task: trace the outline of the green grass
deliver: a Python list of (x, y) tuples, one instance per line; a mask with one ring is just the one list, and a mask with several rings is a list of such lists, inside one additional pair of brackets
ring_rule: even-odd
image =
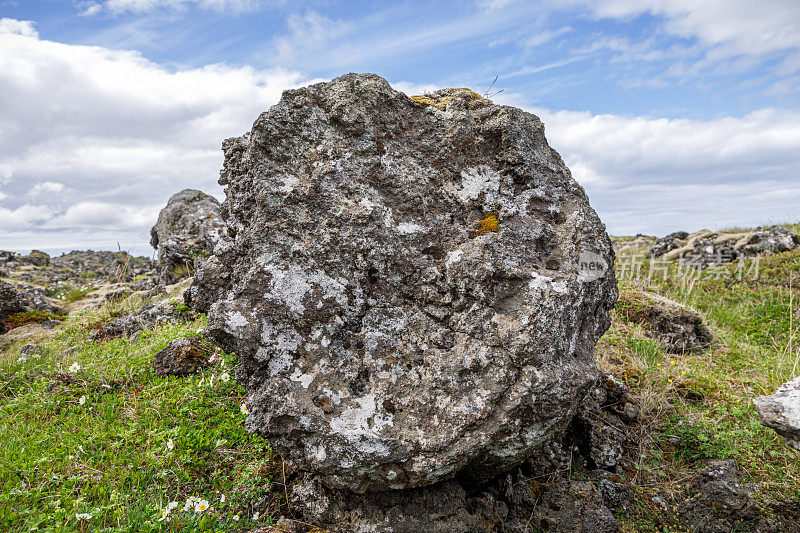
[[(20, 357), (18, 345), (0, 353), (0, 504), (0, 531), (222, 531), (243, 530), (272, 522), (264, 508), (256, 521), (254, 504), (263, 498), (279, 503), (283, 491), (271, 491), (277, 464), (264, 440), (245, 431), (240, 407), (244, 393), (231, 377), (237, 359), (232, 355), (218, 353), (216, 365), (188, 378), (155, 377), (152, 367), (152, 356), (174, 338), (196, 334), (204, 327), (205, 317), (177, 325), (163, 325), (139, 335), (135, 342), (125, 339), (93, 343), (87, 338), (92, 325), (116, 312), (119, 303), (96, 314), (68, 318), (65, 328), (51, 341), (43, 344), (43, 353), (37, 357)], [(192, 495), (208, 501), (210, 508), (204, 512), (182, 511), (185, 500)], [(170, 501), (180, 503), (166, 521), (158, 521)], [(79, 521), (75, 514), (91, 513), (92, 519)], [(68, 370), (76, 363), (81, 367), (76, 373)]]
[[(773, 393), (778, 386), (800, 374), (800, 288), (798, 282), (800, 250), (762, 259), (759, 280), (726, 276), (687, 280), (671, 277), (665, 281), (659, 278), (620, 281), (620, 289), (648, 289), (698, 310), (704, 317), (715, 335), (715, 343), (706, 353), (668, 354), (658, 343), (647, 337), (641, 327), (627, 323), (616, 313), (611, 327), (598, 346), (598, 358), (601, 365), (625, 381), (632, 389), (642, 408), (643, 418), (640, 425), (631, 429), (631, 448), (627, 452), (637, 468), (629, 475), (639, 490), (663, 490), (677, 502), (686, 496), (686, 481), (709, 460), (715, 458), (734, 459), (740, 467), (740, 479), (759, 488), (755, 497), (767, 514), (783, 507), (800, 508), (800, 454), (791, 448), (773, 431), (760, 425), (752, 400), (756, 396)], [(656, 514), (652, 508), (640, 505), (622, 518), (627, 531), (656, 531), (661, 526), (679, 527), (665, 518), (648, 519)]]

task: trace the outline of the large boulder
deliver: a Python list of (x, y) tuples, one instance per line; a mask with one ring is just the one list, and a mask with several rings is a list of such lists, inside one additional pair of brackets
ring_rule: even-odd
[(762, 424), (773, 429), (779, 434), (786, 438), (789, 445), (800, 451), (800, 377), (799, 377), (779, 387), (773, 395), (758, 397), (754, 401)]
[(202, 265), (206, 258), (215, 253), (216, 246), (227, 241), (227, 228), (220, 215), (220, 204), (215, 198), (198, 190), (186, 189), (172, 196), (160, 213), (156, 225), (151, 228), (151, 244), (157, 251), (158, 260), (156, 265), (158, 282), (164, 285), (172, 284), (185, 277), (192, 275), (194, 271)]
[(208, 334), (241, 358), (236, 378), (247, 390), (248, 429), (265, 436), (292, 468), (316, 474), (329, 488), (360, 492), (425, 486), (461, 474), (462, 479), (485, 479), (522, 462), (564, 429), (596, 377), (593, 346), (607, 328), (617, 295), (611, 242), (585, 194), (546, 139), (538, 117), (511, 107), (495, 105), (466, 89), (447, 89), (412, 100), (378, 76), (349, 74), (332, 81), (285, 92), (280, 102), (259, 117), (248, 134), (224, 142), (225, 161), (220, 181), (227, 195), (222, 212), (234, 239), (212, 262), (214, 273), (195, 285), (191, 298), (208, 304)]

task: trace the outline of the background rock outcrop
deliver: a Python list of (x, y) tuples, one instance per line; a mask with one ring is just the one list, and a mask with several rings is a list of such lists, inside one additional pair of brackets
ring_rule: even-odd
[(714, 267), (735, 261), (741, 258), (752, 258), (758, 256), (765, 256), (797, 249), (800, 245), (800, 236), (781, 226), (762, 227), (748, 232), (727, 232), (715, 233), (708, 230), (703, 230), (690, 234), (683, 232), (677, 232), (657, 240), (648, 253), (654, 257), (661, 257), (668, 261), (680, 261), (693, 264), (700, 268)]
[(600, 220), (557, 153), (548, 146), (540, 119), (519, 109), (496, 105), (465, 89), (443, 90), (413, 101), (376, 75), (350, 74), (325, 83), (285, 92), (280, 102), (259, 117), (248, 134), (224, 142), (225, 162), (220, 181), (227, 188), (222, 214), (234, 239), (213, 260), (214, 275), (199, 274), (190, 299), (208, 306), (208, 334), (241, 358), (236, 377), (248, 393), (248, 428), (264, 436), (292, 467), (318, 475), (327, 487), (359, 492), (425, 486), (457, 475), (482, 480), (517, 465), (565, 429), (596, 376), (593, 346), (609, 325), (616, 294), (611, 243)]
[(215, 250), (216, 245), (227, 241), (227, 228), (220, 215), (220, 203), (214, 198), (198, 190), (186, 189), (172, 196), (160, 213), (157, 222), (151, 230), (151, 244), (157, 251), (156, 276), (159, 283), (163, 285), (173, 284), (183, 278), (191, 276)]

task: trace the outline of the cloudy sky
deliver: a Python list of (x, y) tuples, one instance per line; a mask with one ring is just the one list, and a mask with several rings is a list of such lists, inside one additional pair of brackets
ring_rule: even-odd
[(483, 93), (497, 76), (495, 101), (528, 109), (543, 118), (549, 141), (564, 157), (612, 234), (646, 233), (660, 235), (676, 230), (800, 221), (800, 3), (796, 0), (498, 0), (356, 2), (341, 0), (0, 0), (0, 249), (126, 249), (150, 255), (148, 230), (170, 195), (184, 187), (199, 188), (223, 199), (217, 176), (222, 163), (221, 140), (247, 131), (257, 115), (278, 100), (282, 90), (352, 72), (378, 72), (399, 89), (414, 94), (441, 87), (469, 86)]

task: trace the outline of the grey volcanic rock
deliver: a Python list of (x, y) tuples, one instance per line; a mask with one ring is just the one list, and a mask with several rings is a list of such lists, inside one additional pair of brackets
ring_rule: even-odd
[(214, 198), (198, 190), (186, 189), (172, 196), (165, 207), (160, 213), (156, 224), (151, 230), (151, 245), (157, 249), (158, 258), (156, 267), (159, 282), (165, 285), (174, 283), (181, 278), (191, 275), (193, 271), (200, 267), (206, 258), (216, 252), (215, 248), (219, 243), (227, 241), (227, 228), (220, 215), (220, 203)]
[(691, 351), (703, 351), (708, 348), (714, 337), (697, 311), (659, 295), (643, 291), (631, 290), (621, 293), (617, 310), (624, 319), (642, 325), (648, 335), (660, 341), (666, 350), (673, 353), (683, 353)]
[(209, 303), (207, 331), (226, 349), (236, 351), (242, 363), (235, 374), (248, 393), (248, 429), (268, 438), (272, 446), (295, 469), (317, 474), (328, 487), (360, 492), (425, 486), (461, 474), (464, 478), (485, 479), (519, 464), (565, 429), (596, 376), (593, 347), (608, 325), (617, 294), (611, 243), (600, 220), (558, 154), (548, 146), (540, 119), (519, 109), (495, 105), (466, 89), (444, 90), (413, 101), (378, 76), (349, 74), (328, 82), (285, 92), (280, 102), (259, 117), (248, 135), (224, 141), (225, 163), (219, 182), (227, 187), (222, 213), (235, 239), (229, 248), (218, 251), (214, 273), (195, 286), (191, 299)]
[(705, 470), (699, 473), (690, 485), (696, 493), (678, 505), (677, 511), (683, 523), (699, 533), (725, 533), (733, 531), (751, 531), (762, 530), (757, 524), (761, 514), (759, 507), (753, 499), (748, 488), (739, 483), (737, 465), (732, 461), (711, 461)]
[(11, 315), (25, 311), (26, 309), (25, 301), (15, 288), (6, 282), (0, 281), (0, 334), (5, 333), (10, 328), (5, 324), (5, 320)]
[(799, 377), (779, 387), (773, 395), (758, 397), (754, 401), (762, 424), (773, 429), (779, 434), (786, 438), (789, 445), (800, 451), (800, 377)]

